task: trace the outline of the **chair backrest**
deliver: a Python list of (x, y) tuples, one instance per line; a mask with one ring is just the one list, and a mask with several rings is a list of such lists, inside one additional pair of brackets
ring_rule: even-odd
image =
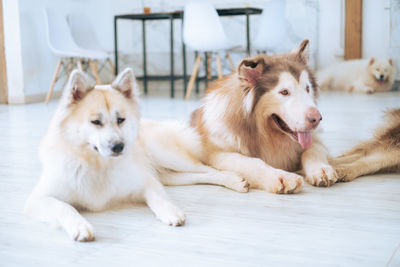
[(76, 43), (81, 47), (87, 49), (100, 50), (104, 51), (103, 47), (100, 44), (92, 24), (90, 20), (86, 15), (79, 13), (68, 14), (68, 20), (72, 35)]
[(196, 50), (205, 50), (209, 48), (222, 43), (226, 41), (227, 39), (216, 9), (214, 8), (212, 4), (206, 1), (194, 1), (186, 4), (184, 10), (184, 20), (183, 39), (186, 45)]
[(254, 42), (254, 47), (257, 49), (263, 49), (267, 50), (276, 48), (283, 40), (286, 34), (286, 22), (285, 9), (286, 5), (285, 0), (272, 0), (267, 3), (263, 9), (262, 15), (260, 20), (260, 27), (256, 38)]
[(56, 10), (49, 8), (45, 8), (45, 14), (47, 30), (47, 39), (49, 47), (53, 50), (53, 52), (57, 53), (65, 51), (73, 51), (79, 49), (74, 41), (69, 27), (67, 22), (66, 17)]

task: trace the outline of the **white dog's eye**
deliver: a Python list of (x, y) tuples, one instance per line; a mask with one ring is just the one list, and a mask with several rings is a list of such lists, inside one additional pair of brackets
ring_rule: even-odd
[(100, 120), (94, 120), (90, 122), (93, 124), (99, 126), (103, 125), (102, 124)]
[(290, 91), (289, 93), (288, 89), (282, 89), (279, 93), (284, 96), (286, 96), (290, 95)]
[(122, 124), (125, 120), (125, 118), (117, 118), (117, 123), (118, 125)]
[(309, 93), (310, 92), (310, 88), (308, 84), (306, 87), (306, 92)]

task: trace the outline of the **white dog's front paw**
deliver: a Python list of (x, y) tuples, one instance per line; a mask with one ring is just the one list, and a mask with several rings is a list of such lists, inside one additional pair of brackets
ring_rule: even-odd
[(83, 242), (93, 241), (94, 239), (94, 234), (93, 227), (82, 217), (77, 217), (69, 221), (65, 226), (64, 225), (66, 231), (71, 238), (76, 241)]
[(263, 189), (268, 191), (272, 193), (281, 194), (289, 194), (296, 193), (302, 190), (303, 184), (303, 177), (294, 173), (284, 171), (280, 171), (279, 173), (270, 180), (271, 178), (265, 178), (269, 180), (268, 181), (268, 182), (264, 187)]
[(171, 226), (180, 226), (184, 225), (185, 221), (185, 214), (179, 208), (174, 205), (170, 203), (167, 203), (164, 208), (157, 213), (157, 217), (164, 223)]
[(323, 164), (319, 166), (315, 166), (315, 168), (312, 168), (306, 171), (306, 175), (305, 180), (310, 184), (314, 186), (324, 187), (328, 187), (332, 185), (337, 182), (337, 178), (334, 168), (327, 164)]
[(226, 181), (224, 184), (225, 187), (229, 188), (238, 192), (245, 193), (249, 191), (249, 183), (243, 178), (235, 173), (231, 172), (223, 172), (223, 175), (225, 175), (224, 179), (226, 179)]
[(365, 87), (364, 90), (364, 92), (368, 94), (372, 94), (375, 93), (375, 89), (374, 89), (370, 87)]

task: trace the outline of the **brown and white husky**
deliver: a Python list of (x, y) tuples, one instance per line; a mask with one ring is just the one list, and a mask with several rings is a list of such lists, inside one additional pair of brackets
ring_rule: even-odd
[(205, 162), (218, 170), (231, 171), (237, 173), (246, 179), (252, 188), (262, 189), (274, 193), (295, 193), (301, 191), (303, 184), (303, 177), (295, 173), (303, 167), (306, 181), (317, 186), (329, 186), (336, 182), (335, 172), (328, 162), (326, 149), (315, 136), (314, 131), (322, 119), (321, 115), (316, 106), (316, 100), (318, 93), (318, 87), (314, 75), (307, 65), (308, 58), (305, 51), (308, 45), (308, 40), (304, 40), (299, 47), (290, 53), (270, 56), (262, 55), (242, 60), (238, 67), (237, 72), (217, 81), (214, 86), (208, 89), (203, 100), (203, 105), (192, 114), (192, 124), (197, 130), (201, 136), (205, 154)]
[(334, 159), (337, 176), (340, 181), (349, 182), (360, 176), (380, 172), (400, 172), (400, 109), (394, 109), (386, 112), (384, 119), (384, 124), (376, 130), (374, 137), (370, 140), (360, 143), (352, 149), (341, 156)]

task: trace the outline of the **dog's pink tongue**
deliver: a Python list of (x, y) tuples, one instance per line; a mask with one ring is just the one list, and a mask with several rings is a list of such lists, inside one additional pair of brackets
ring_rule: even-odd
[(312, 134), (309, 130), (309, 132), (297, 132), (297, 137), (298, 141), (302, 147), (304, 149), (305, 149), (309, 148), (312, 144)]

